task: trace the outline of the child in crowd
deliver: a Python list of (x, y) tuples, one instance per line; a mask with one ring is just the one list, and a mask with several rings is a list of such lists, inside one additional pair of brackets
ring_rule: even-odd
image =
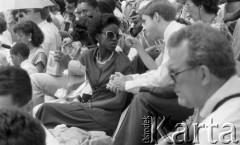
[(17, 43), (11, 48), (10, 53), (14, 66), (19, 67), (20, 67), (28, 72), (29, 76), (31, 74), (36, 73), (38, 72), (36, 68), (28, 59), (30, 51), (28, 46), (26, 44), (22, 43)]

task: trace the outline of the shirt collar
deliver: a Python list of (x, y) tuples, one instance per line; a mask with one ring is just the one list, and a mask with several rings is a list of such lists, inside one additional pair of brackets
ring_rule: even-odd
[(175, 32), (179, 30), (183, 27), (184, 27), (186, 26), (182, 24), (175, 21), (170, 22), (169, 24), (166, 28), (164, 32), (164, 41), (167, 42), (170, 36)]
[(206, 102), (200, 112), (200, 116), (203, 118), (205, 118), (211, 114), (213, 110), (213, 109), (217, 104), (219, 102), (225, 98), (229, 97), (231, 95), (238, 93), (240, 93), (239, 87), (240, 85), (240, 80), (237, 75), (234, 75), (215, 92)]

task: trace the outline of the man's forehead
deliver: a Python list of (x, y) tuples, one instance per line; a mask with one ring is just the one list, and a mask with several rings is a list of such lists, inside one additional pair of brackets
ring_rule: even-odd
[(183, 41), (180, 43), (181, 44), (175, 47), (169, 47), (169, 61), (168, 66), (172, 68), (178, 67), (183, 65), (185, 64), (188, 57), (188, 43), (187, 41)]
[(141, 18), (147, 20), (145, 19), (150, 19), (151, 17), (147, 15), (143, 14)]

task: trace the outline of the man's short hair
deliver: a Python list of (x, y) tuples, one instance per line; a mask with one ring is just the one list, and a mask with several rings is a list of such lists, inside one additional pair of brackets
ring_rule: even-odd
[(197, 24), (192, 25), (182, 29), (172, 35), (171, 36), (168, 42), (168, 46), (171, 50), (172, 48), (176, 49), (183, 41), (188, 41), (188, 52), (189, 56), (186, 63), (190, 66), (194, 66), (203, 65), (207, 66), (212, 74), (221, 79), (228, 79), (235, 74), (236, 74), (235, 63), (233, 53), (230, 42), (217, 30), (206, 24), (197, 23)]
[(175, 20), (177, 11), (176, 12), (176, 8), (167, 0), (154, 0), (151, 2), (141, 10), (140, 11), (139, 13), (145, 15), (150, 16), (151, 18), (153, 17), (155, 13), (157, 13), (166, 21), (171, 21)]
[(45, 138), (46, 140), (46, 135), (44, 130), (39, 121), (38, 121), (29, 115), (19, 111), (15, 110), (1, 109), (0, 112), (0, 144), (3, 145), (45, 145), (46, 143)]
[(20, 54), (22, 57), (27, 59), (29, 56), (30, 51), (28, 46), (26, 44), (19, 42), (21, 43), (17, 43), (11, 48), (10, 53), (12, 54), (16, 54), (14, 55)]
[(2, 94), (3, 95), (9, 95), (12, 97), (12, 101), (13, 105), (17, 105), (20, 107), (22, 107), (26, 105), (32, 98), (32, 88), (30, 80), (28, 73), (24, 70), (20, 68), (12, 67), (0, 67), (0, 98)]
[(86, 3), (90, 6), (94, 8), (98, 8), (98, 4), (97, 0), (79, 0), (78, 3), (78, 4), (82, 3)]

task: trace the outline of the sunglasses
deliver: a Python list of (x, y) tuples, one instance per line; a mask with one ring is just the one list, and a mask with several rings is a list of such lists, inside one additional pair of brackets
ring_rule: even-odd
[(23, 14), (22, 13), (15, 15), (15, 18), (14, 18), (17, 23), (18, 21), (18, 20), (23, 18)]
[(106, 35), (108, 39), (113, 40), (115, 37), (117, 40), (122, 36), (118, 33), (116, 33), (109, 31), (105, 31), (107, 32), (100, 32)]

